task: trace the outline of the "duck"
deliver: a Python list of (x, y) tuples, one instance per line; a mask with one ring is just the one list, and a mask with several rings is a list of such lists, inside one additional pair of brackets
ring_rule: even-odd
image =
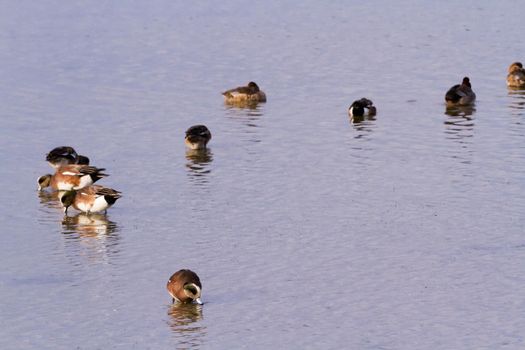
[(255, 82), (250, 81), (247, 86), (242, 86), (238, 87), (222, 92), (226, 103), (251, 103), (266, 102), (266, 95), (259, 87)]
[(509, 87), (520, 88), (525, 88), (525, 70), (521, 62), (514, 62), (509, 66), (508, 70), (507, 81), (507, 86)]
[(471, 87), (470, 79), (468, 77), (464, 77), (461, 84), (454, 85), (448, 90), (445, 96), (445, 99), (448, 107), (459, 106), (465, 106), (472, 105), (476, 98), (476, 96)]
[(361, 99), (354, 101), (350, 107), (349, 106), (348, 112), (349, 116), (353, 117), (357, 117), (364, 116), (365, 114), (365, 108), (367, 111), (366, 115), (372, 116), (376, 114), (377, 110), (372, 101), (366, 98), (361, 98)]
[(50, 151), (46, 156), (46, 160), (53, 168), (58, 169), (60, 166), (72, 164), (89, 165), (89, 158), (85, 156), (77, 154), (73, 147), (67, 146), (59, 146)]
[(101, 212), (107, 212), (107, 209), (113, 205), (122, 196), (121, 192), (113, 189), (97, 185), (91, 185), (78, 190), (72, 190), (61, 192), (59, 195), (60, 201), (64, 208), (64, 213), (67, 215), (68, 208), (72, 206), (75, 209), (87, 214)]
[(205, 149), (212, 136), (208, 128), (204, 125), (195, 125), (187, 129), (185, 135), (185, 143), (188, 148), (195, 150)]
[(37, 181), (38, 183), (38, 190), (40, 191), (50, 186), (54, 190), (62, 191), (77, 190), (93, 184), (94, 183), (104, 177), (109, 176), (109, 175), (102, 172), (106, 169), (87, 165), (73, 164), (60, 166), (53, 175), (47, 174), (39, 177)]
[(169, 293), (172, 297), (172, 304), (176, 301), (183, 303), (190, 303), (195, 302), (202, 305), (201, 296), (202, 285), (198, 276), (195, 272), (188, 269), (181, 269), (173, 274), (169, 279), (166, 286)]

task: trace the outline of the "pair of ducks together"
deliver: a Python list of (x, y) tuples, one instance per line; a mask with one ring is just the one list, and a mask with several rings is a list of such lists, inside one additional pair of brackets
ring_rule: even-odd
[[(469, 78), (464, 76), (462, 83), (452, 86), (447, 92), (445, 96), (447, 107), (468, 106), (473, 104), (476, 98), (476, 96), (472, 89)], [(362, 97), (360, 100), (354, 101), (350, 107), (348, 112), (351, 117), (361, 117), (365, 115), (371, 116), (375, 115), (377, 111), (371, 100)], [(366, 109), (368, 113), (364, 113)]]
[(46, 156), (46, 160), (55, 170), (55, 174), (47, 174), (38, 178), (38, 190), (40, 191), (48, 187), (55, 191), (59, 191), (59, 198), (64, 208), (64, 212), (67, 216), (68, 207), (72, 207), (82, 212), (89, 213), (105, 211), (115, 203), (122, 196), (120, 191), (109, 188), (93, 184), (102, 178), (109, 176), (103, 172), (105, 168), (99, 168), (89, 165), (89, 158), (78, 154), (72, 147), (66, 146), (53, 148)]
[[(445, 96), (445, 99), (447, 103), (447, 107), (464, 106), (468, 106), (473, 104), (476, 98), (476, 96), (472, 89), (470, 81), (468, 77), (464, 77), (461, 84), (455, 85), (448, 90)], [(525, 88), (525, 70), (521, 62), (514, 62), (508, 67), (507, 86), (511, 88)]]
[[(227, 104), (243, 106), (256, 104), (260, 102), (266, 102), (266, 95), (259, 87), (256, 83), (252, 81), (246, 86), (237, 87), (226, 91), (222, 93)], [(186, 130), (185, 143), (187, 147), (193, 150), (200, 150), (205, 149), (212, 136), (208, 128), (204, 125), (195, 125)]]

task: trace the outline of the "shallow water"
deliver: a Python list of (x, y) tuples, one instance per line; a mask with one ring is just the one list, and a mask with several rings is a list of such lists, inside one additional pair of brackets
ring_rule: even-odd
[[(513, 1), (450, 4), (423, 2), (351, 2), (251, 3), (231, 2), (190, 4), (170, 1), (138, 3), (44, 1), (36, 2), (4, 2), (0, 4), (0, 103), (2, 219), (0, 289), (0, 349), (226, 349), (230, 348), (474, 349), (521, 349), (525, 347), (525, 239), (523, 235), (525, 220), (525, 92), (506, 89), (506, 69), (511, 62), (525, 59), (522, 35), (525, 3)], [(36, 192), (36, 178), (52, 170), (44, 161), (45, 153), (58, 145), (71, 145), (112, 176), (99, 182), (125, 194), (106, 215), (75, 215), (65, 219), (54, 195)], [(195, 269), (203, 282), (203, 306), (172, 307), (164, 283), (179, 268)], [(267, 94), (268, 102), (249, 109), (223, 105), (220, 91), (255, 80)], [(468, 74), (478, 98), (475, 108), (445, 115), (444, 92)], [(208, 152), (198, 154), (184, 149), (183, 136), (189, 125), (206, 123), (213, 135)], [(378, 106), (378, 115), (353, 124), (345, 113), (353, 100), (366, 95)]]

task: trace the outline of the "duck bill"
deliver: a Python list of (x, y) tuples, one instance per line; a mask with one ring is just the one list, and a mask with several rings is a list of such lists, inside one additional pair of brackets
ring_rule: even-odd
[(196, 298), (198, 299), (195, 299), (195, 302), (200, 305), (204, 304), (203, 303), (200, 298)]

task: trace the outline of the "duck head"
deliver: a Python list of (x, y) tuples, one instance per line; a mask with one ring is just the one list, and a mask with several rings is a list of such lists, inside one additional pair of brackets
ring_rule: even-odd
[(258, 86), (255, 82), (252, 81), (248, 83), (248, 88), (250, 89), (250, 93), (253, 94), (254, 94), (260, 91), (260, 90)]
[(183, 286), (183, 290), (186, 296), (187, 296), (197, 303), (202, 305), (202, 302), (200, 298), (201, 296), (201, 289), (197, 284), (193, 283), (187, 283)]
[(59, 194), (59, 197), (64, 209), (64, 213), (67, 214), (67, 211), (69, 207), (73, 204), (76, 194), (76, 191), (64, 191)]
[(50, 186), (52, 175), (50, 174), (45, 174), (47, 175), (40, 176), (37, 181), (38, 183), (38, 191), (40, 191)]

